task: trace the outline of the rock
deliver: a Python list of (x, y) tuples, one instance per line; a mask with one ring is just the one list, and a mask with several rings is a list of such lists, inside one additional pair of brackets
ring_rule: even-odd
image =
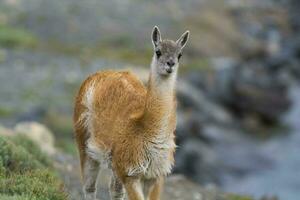
[(290, 105), (290, 101), (287, 93), (288, 85), (279, 79), (276, 72), (272, 72), (272, 69), (269, 69), (265, 66), (261, 65), (257, 63), (253, 63), (237, 67), (234, 76), (235, 77), (232, 81), (232, 100), (226, 103), (231, 106), (236, 112), (244, 114), (255, 113), (259, 115), (263, 119), (272, 122), (276, 122), (283, 113), (288, 109)]
[(48, 128), (41, 124), (36, 122), (22, 122), (15, 125), (14, 132), (15, 130), (16, 134), (21, 134), (25, 135), (29, 138), (36, 142), (44, 152), (50, 155), (53, 155), (56, 151), (54, 145), (54, 137), (50, 130)]
[[(162, 193), (161, 200), (234, 200), (238, 199), (245, 200), (254, 200), (250, 197), (230, 194), (227, 194), (221, 191), (214, 185), (209, 185), (205, 187), (201, 186), (182, 175), (175, 175), (173, 174), (166, 178)], [(56, 154), (55, 157), (60, 156), (54, 161), (56, 162), (55, 166), (64, 181), (66, 190), (70, 195), (70, 200), (81, 200), (83, 196), (82, 191), (82, 185), (80, 181), (79, 165), (78, 158), (62, 153), (60, 155)], [(109, 180), (106, 178), (103, 179), (103, 174), (99, 176), (98, 184), (97, 197), (102, 200), (106, 200), (110, 199), (108, 190), (109, 184)], [(72, 165), (71, 169), (70, 171), (68, 165)], [(110, 174), (108, 173), (104, 176), (108, 176)]]
[(17, 121), (19, 122), (26, 121), (34, 121), (44, 118), (46, 116), (47, 112), (46, 108), (44, 107), (38, 106), (40, 107), (35, 107), (30, 110), (26, 112), (21, 114), (21, 115), (17, 117)]
[(215, 58), (211, 59), (211, 69), (208, 71), (203, 71), (202, 73), (196, 72), (191, 72), (186, 75), (186, 80), (194, 86), (203, 91), (206, 96), (211, 99), (217, 102), (221, 101), (226, 100), (231, 97), (232, 87), (232, 80), (234, 80), (234, 72), (237, 65), (237, 61), (232, 58), (223, 57), (219, 58)]
[(14, 133), (12, 130), (0, 125), (0, 135), (3, 136), (12, 136)]
[(183, 109), (194, 109), (203, 116), (206, 120), (210, 121), (214, 121), (220, 123), (226, 124), (230, 124), (234, 121), (233, 120), (230, 114), (222, 107), (215, 103), (210, 101), (204, 93), (200, 90), (199, 90), (187, 82), (183, 81), (184, 80), (179, 80), (180, 84), (178, 84), (177, 91), (178, 100)]
[(207, 200), (215, 200), (220, 199), (220, 196), (218, 191), (214, 189), (205, 189), (198, 185), (188, 180), (188, 179), (181, 175), (176, 175), (170, 177), (166, 180), (164, 192), (162, 196), (162, 200), (170, 200), (168, 199), (177, 200)]
[[(282, 70), (277, 70), (273, 67), (269, 67), (267, 62), (261, 61), (255, 61), (237, 64), (224, 59), (217, 62), (213, 62), (216, 66), (214, 67), (215, 71), (206, 73), (189, 75), (187, 77), (191, 83), (198, 86), (198, 91), (194, 92), (192, 87), (184, 90), (190, 93), (197, 94), (198, 104), (203, 104), (208, 101), (210, 103), (204, 105), (204, 109), (200, 112), (205, 115), (207, 110), (211, 110), (210, 104), (213, 104), (214, 110), (208, 113), (214, 113), (214, 117), (220, 119), (220, 112), (214, 112), (223, 110), (227, 115), (233, 114), (234, 118), (231, 121), (238, 118), (243, 119), (256, 114), (256, 119), (264, 123), (273, 123), (278, 121), (283, 113), (287, 111), (291, 103), (288, 97), (288, 90), (289, 84), (284, 77), (286, 72)], [(193, 102), (187, 102), (194, 106)], [(197, 75), (200, 80), (202, 81), (197, 81)], [(206, 97), (201, 97), (199, 94)], [(227, 110), (231, 111), (229, 114)]]
[(299, 18), (300, 16), (299, 12), (300, 10), (300, 6), (299, 1), (295, 0), (289, 0), (289, 3), (288, 7), (289, 5), (290, 15), (290, 22), (292, 26), (292, 27), (294, 30), (296, 32), (300, 30), (300, 22)]
[(174, 172), (184, 174), (191, 179), (197, 182), (204, 183), (217, 183), (219, 182), (217, 165), (218, 167), (218, 161), (216, 153), (210, 146), (206, 144), (202, 141), (198, 139), (193, 137), (188, 137), (180, 146), (180, 147), (176, 153), (176, 163)]
[(225, 193), (221, 191), (216, 187), (214, 185), (210, 185), (206, 187), (203, 187), (189, 180), (185, 177), (181, 175), (172, 175), (166, 179), (163, 195), (162, 193), (162, 200), (171, 200), (169, 199), (176, 200), (233, 200), (237, 199), (246, 200), (253, 200), (251, 197), (247, 196), (232, 194)]

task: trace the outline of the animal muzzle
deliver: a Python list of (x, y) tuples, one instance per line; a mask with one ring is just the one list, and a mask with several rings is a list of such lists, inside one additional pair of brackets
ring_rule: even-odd
[(170, 66), (166, 67), (166, 72), (170, 74), (171, 73), (173, 72), (173, 67), (168, 67)]

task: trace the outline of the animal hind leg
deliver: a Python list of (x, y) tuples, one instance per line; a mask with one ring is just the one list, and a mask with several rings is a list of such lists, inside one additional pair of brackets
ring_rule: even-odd
[(114, 174), (113, 175), (111, 179), (110, 188), (110, 192), (111, 200), (124, 200), (125, 196), (125, 190), (123, 185), (119, 178)]
[(96, 200), (97, 186), (97, 180), (100, 168), (100, 163), (97, 161), (88, 156), (87, 156), (85, 160), (83, 172), (83, 188), (84, 196), (85, 200)]

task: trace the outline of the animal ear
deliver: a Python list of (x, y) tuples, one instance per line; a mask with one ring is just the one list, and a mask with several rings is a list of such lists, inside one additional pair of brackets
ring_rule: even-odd
[(186, 45), (187, 41), (188, 41), (190, 32), (188, 31), (186, 31), (186, 32), (182, 34), (182, 35), (176, 42), (179, 47), (182, 48)]
[(158, 27), (156, 25), (153, 29), (152, 34), (152, 42), (155, 48), (156, 47), (158, 46), (158, 45), (161, 41), (161, 35)]

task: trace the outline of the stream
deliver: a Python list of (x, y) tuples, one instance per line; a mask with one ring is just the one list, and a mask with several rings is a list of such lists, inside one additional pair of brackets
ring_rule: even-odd
[(300, 88), (298, 84), (293, 84), (288, 92), (293, 103), (288, 113), (284, 117), (283, 121), (289, 125), (290, 129), (290, 133), (286, 134), (282, 134), (263, 143), (257, 146), (256, 152), (259, 152), (259, 156), (261, 156), (261, 162), (267, 161), (268, 164), (254, 172), (246, 175), (241, 178), (232, 180), (225, 182), (223, 188), (225, 191), (234, 192), (245, 194), (250, 194), (256, 197), (260, 197), (264, 195), (277, 195), (282, 200), (298, 200), (300, 195), (300, 172), (299, 168), (300, 164), (300, 135), (299, 131), (300, 127)]

